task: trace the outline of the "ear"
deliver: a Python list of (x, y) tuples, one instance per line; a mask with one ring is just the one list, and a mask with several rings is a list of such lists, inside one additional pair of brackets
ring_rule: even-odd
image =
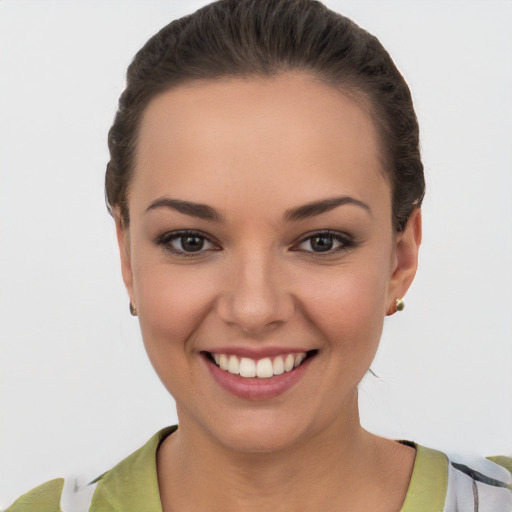
[(421, 243), (422, 235), (422, 228), (421, 211), (418, 207), (412, 213), (403, 231), (397, 234), (394, 249), (394, 261), (391, 278), (388, 286), (387, 308), (386, 315), (393, 315), (396, 311), (396, 299), (402, 298), (406, 293), (414, 278), (417, 268), (419, 247)]
[(126, 227), (120, 215), (115, 215), (116, 233), (120, 254), (122, 277), (129, 296), (130, 303), (136, 306), (134, 300), (132, 265), (131, 258), (129, 228)]

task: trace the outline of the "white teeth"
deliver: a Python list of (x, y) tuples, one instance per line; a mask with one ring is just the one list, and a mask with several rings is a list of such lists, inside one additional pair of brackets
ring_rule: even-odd
[(254, 360), (247, 358), (241, 358), (239, 368), (241, 377), (251, 378), (252, 377), (256, 377), (256, 364)]
[(239, 374), (239, 362), (237, 357), (233, 355), (229, 357), (228, 363), (228, 367), (227, 369), (229, 373), (235, 374)]
[(274, 359), (273, 366), (273, 374), (276, 375), (280, 375), (284, 373), (284, 362), (283, 357), (279, 356)]
[(269, 358), (265, 358), (258, 361), (256, 367), (256, 376), (259, 378), (269, 378), (273, 376), (273, 367), (272, 362)]
[(294, 358), (293, 354), (288, 354), (284, 362), (284, 370), (287, 372), (291, 371), (293, 369), (295, 361), (295, 356)]
[(234, 355), (220, 354), (211, 354), (215, 362), (221, 369), (233, 374), (246, 378), (255, 378), (267, 379), (276, 375), (280, 375), (285, 372), (289, 372), (300, 365), (306, 358), (306, 352), (276, 356), (273, 360), (269, 357), (264, 358), (256, 361), (250, 358), (244, 357), (240, 358)]
[(294, 363), (294, 367), (298, 367), (306, 357), (306, 354), (302, 353), (301, 354), (297, 354), (295, 357)]
[(218, 363), (221, 368), (221, 369), (226, 370), (228, 369), (228, 359), (226, 355), (222, 354), (221, 354), (219, 359), (219, 363)]

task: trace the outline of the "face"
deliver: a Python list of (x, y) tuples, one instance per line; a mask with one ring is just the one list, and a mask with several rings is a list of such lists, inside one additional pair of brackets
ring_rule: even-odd
[(145, 346), (157, 374), (176, 401), (181, 428), (241, 451), (275, 451), (336, 429), (351, 429), (358, 423), (356, 387), (369, 368), (377, 348), (385, 315), (405, 292), (414, 274), (419, 236), (419, 215), (415, 214), (404, 232), (395, 236), (391, 225), (391, 189), (380, 164), (378, 143), (373, 124), (356, 101), (302, 74), (287, 74), (277, 78), (198, 82), (176, 88), (155, 98), (146, 109), (141, 125), (135, 173), (128, 197), (130, 226), (117, 222), (125, 284), (138, 313)]

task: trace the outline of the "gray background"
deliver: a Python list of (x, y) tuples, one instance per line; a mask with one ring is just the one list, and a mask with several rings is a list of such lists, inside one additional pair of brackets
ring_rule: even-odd
[[(106, 139), (129, 60), (146, 39), (170, 20), (203, 5), (204, 1), (96, 1), (2, 0), (0, 8), (0, 509), (30, 487), (57, 476), (77, 477), (79, 484), (96, 477), (143, 443), (158, 428), (176, 422), (173, 402), (157, 379), (145, 356), (136, 320), (130, 317), (119, 269), (113, 224), (103, 203), (103, 174), (107, 159)], [(369, 430), (395, 438), (406, 438), (451, 452), (504, 453), (512, 452), (512, 146), (510, 142), (512, 131), (512, 1), (402, 1), (330, 1), (326, 4), (347, 15), (380, 38), (411, 85), (422, 130), (422, 144), (428, 187), (424, 210), (424, 239), (418, 276), (406, 298), (406, 311), (387, 320), (381, 347), (373, 368), (381, 379), (366, 378), (361, 387), (362, 422)]]

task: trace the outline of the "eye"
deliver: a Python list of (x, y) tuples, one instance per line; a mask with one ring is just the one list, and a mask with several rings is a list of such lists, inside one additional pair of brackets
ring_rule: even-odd
[(219, 250), (219, 246), (214, 243), (205, 235), (199, 232), (187, 231), (179, 231), (177, 232), (171, 232), (161, 235), (155, 242), (157, 246), (162, 246), (167, 250), (173, 253), (186, 256), (191, 256), (213, 250)]
[(292, 250), (297, 250), (319, 254), (331, 254), (355, 246), (354, 242), (348, 235), (338, 232), (324, 231), (315, 233), (302, 239)]

